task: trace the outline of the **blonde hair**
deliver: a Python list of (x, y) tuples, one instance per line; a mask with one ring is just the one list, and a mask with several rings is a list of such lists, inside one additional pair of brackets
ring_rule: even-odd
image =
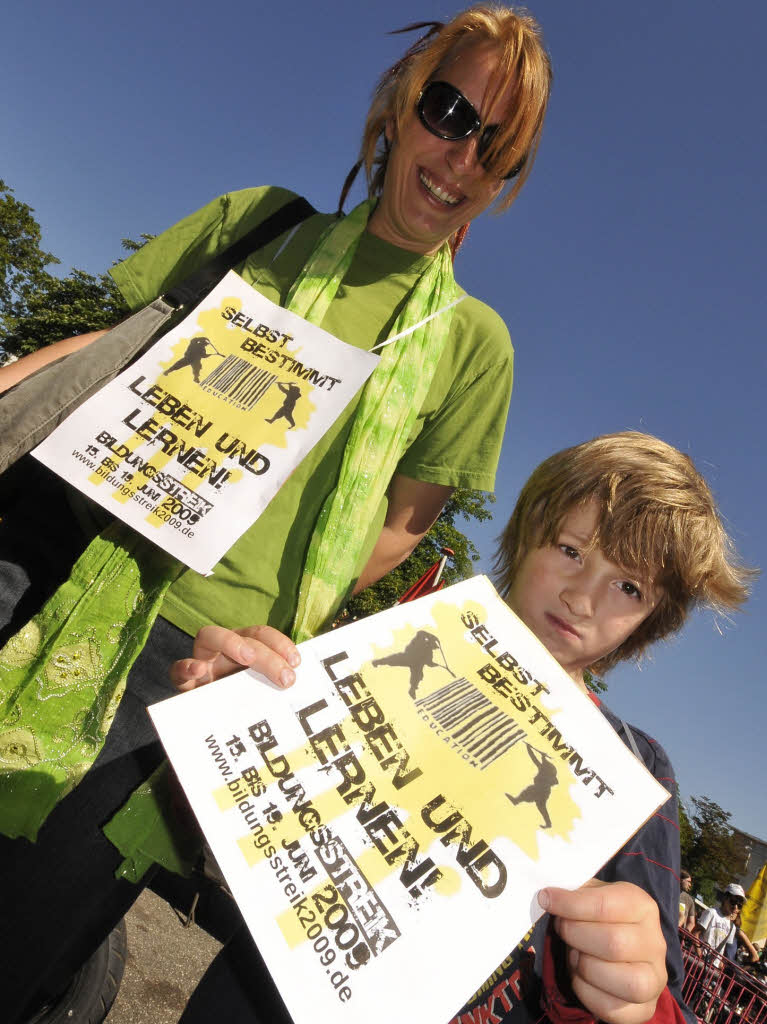
[(508, 208), (518, 194), (530, 172), (538, 146), (549, 95), (552, 75), (550, 61), (543, 44), (539, 25), (526, 10), (481, 3), (464, 11), (447, 23), (420, 23), (409, 28), (431, 27), (379, 81), (367, 117), (359, 156), (366, 169), (370, 196), (379, 195), (383, 187), (388, 151), (385, 136), (386, 123), (393, 118), (399, 130), (406, 119), (415, 116), (415, 108), (424, 86), (457, 51), (470, 45), (490, 42), (498, 46), (499, 59), (488, 97), (489, 107), (508, 87), (512, 89), (512, 116), (499, 128), (490, 145), (485, 163), (489, 171), (501, 177), (517, 164), (523, 163), (520, 173), (498, 203), (499, 211)]
[(657, 606), (625, 642), (590, 668), (601, 675), (621, 660), (639, 656), (649, 645), (680, 630), (693, 606), (705, 605), (722, 612), (736, 609), (748, 598), (750, 580), (758, 573), (739, 564), (733, 545), (724, 528), (711, 491), (689, 457), (657, 438), (636, 431), (601, 436), (553, 455), (538, 466), (524, 486), (508, 524), (500, 538), (495, 563), (496, 582), (505, 598), (527, 551), (556, 543), (563, 521), (571, 510), (596, 500), (599, 510), (596, 528), (590, 544), (629, 573), (650, 579), (664, 590)]

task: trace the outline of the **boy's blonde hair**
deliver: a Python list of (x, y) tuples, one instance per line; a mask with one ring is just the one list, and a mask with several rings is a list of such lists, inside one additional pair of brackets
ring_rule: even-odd
[(590, 668), (599, 675), (622, 660), (640, 655), (649, 645), (679, 630), (693, 606), (703, 604), (719, 611), (735, 610), (746, 600), (755, 571), (739, 564), (731, 541), (724, 529), (711, 491), (689, 457), (655, 437), (636, 431), (601, 436), (553, 455), (538, 466), (524, 486), (508, 524), (499, 541), (495, 565), (496, 579), (501, 595), (506, 596), (527, 551), (556, 543), (563, 521), (570, 511), (595, 499), (600, 509), (592, 545), (631, 575), (637, 575), (663, 588), (662, 597), (650, 615), (624, 643)]
[(381, 194), (389, 149), (381, 146), (387, 121), (393, 120), (399, 129), (408, 117), (414, 117), (418, 99), (426, 84), (452, 56), (468, 45), (490, 42), (498, 46), (499, 60), (488, 98), (489, 108), (508, 86), (512, 87), (512, 117), (501, 126), (488, 150), (486, 167), (502, 176), (519, 163), (523, 163), (520, 173), (498, 204), (498, 209), (505, 209), (512, 203), (530, 172), (538, 146), (549, 95), (552, 75), (549, 57), (543, 45), (539, 25), (526, 10), (481, 3), (464, 11), (447, 23), (422, 23), (412, 28), (430, 26), (430, 31), (410, 48), (399, 62), (383, 75), (375, 91), (366, 122), (360, 154), (366, 168), (371, 196)]

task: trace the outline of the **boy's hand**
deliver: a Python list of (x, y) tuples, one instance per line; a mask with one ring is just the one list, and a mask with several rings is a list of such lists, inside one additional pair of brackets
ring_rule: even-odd
[(654, 1015), (657, 1000), (667, 984), (665, 963), (666, 947), (655, 901), (639, 887), (627, 882), (606, 883), (593, 879), (576, 892), (552, 887), (542, 890), (538, 897), (539, 904), (555, 918), (554, 928), (568, 947), (568, 966), (574, 993), (583, 1005), (595, 1018), (614, 1024), (643, 1024)]
[(300, 654), (291, 640), (279, 631), (269, 626), (255, 626), (233, 631), (222, 627), (210, 625), (201, 628), (195, 638), (192, 658), (179, 660), (172, 664), (169, 671), (171, 680), (179, 691), (190, 690), (245, 668), (252, 668), (266, 676), (276, 685), (285, 688), (296, 682), (294, 668), (300, 664)]

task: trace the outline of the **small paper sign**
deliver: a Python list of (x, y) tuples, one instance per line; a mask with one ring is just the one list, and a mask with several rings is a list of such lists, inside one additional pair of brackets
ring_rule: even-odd
[(299, 463), (327, 431), (375, 368), (379, 357), (349, 345), (271, 302), (231, 271), (197, 308), (128, 368), (75, 411), (33, 453), (36, 458), (136, 530), (200, 573), (207, 573), (261, 513)]
[(541, 915), (534, 895), (546, 884), (575, 888), (587, 880), (669, 796), (624, 745), (601, 714), (504, 603), (482, 576), (303, 643), (296, 685), (282, 692), (253, 672), (244, 672), (153, 706), (149, 711), (220, 867), (296, 1024), (324, 1021), (389, 1024), (406, 1004), (408, 1019), (425, 1024), (444, 1024), (488, 977)]

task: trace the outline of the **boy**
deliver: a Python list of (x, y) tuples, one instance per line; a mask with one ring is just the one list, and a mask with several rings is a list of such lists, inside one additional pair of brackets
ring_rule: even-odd
[[(601, 437), (553, 455), (538, 467), (525, 485), (499, 544), (495, 580), (509, 605), (585, 692), (585, 673), (602, 674), (621, 660), (639, 657), (651, 644), (679, 630), (693, 605), (706, 604), (717, 610), (736, 609), (746, 598), (753, 571), (738, 566), (709, 489), (687, 456), (652, 436), (629, 432)], [(678, 936), (679, 842), (673, 773), (665, 752), (645, 734), (627, 726), (592, 696), (611, 725), (673, 796), (586, 886), (575, 892), (546, 888), (537, 899), (548, 912), (456, 1016), (451, 1023), (540, 1021), (548, 1017), (555, 1024), (585, 1024), (598, 1019), (619, 1024), (695, 1020), (681, 1000), (683, 972)], [(234, 633), (211, 625), (198, 632), (194, 658), (175, 663), (170, 674), (179, 689), (189, 689), (248, 664), (285, 687), (292, 684), (299, 654), (288, 638), (266, 626)], [(254, 953), (244, 936), (214, 969), (190, 1002), (181, 1024), (193, 1024), (226, 1007), (237, 1021), (279, 1020), (279, 999), (266, 977), (258, 977), (249, 1003), (245, 990), (254, 984)]]

